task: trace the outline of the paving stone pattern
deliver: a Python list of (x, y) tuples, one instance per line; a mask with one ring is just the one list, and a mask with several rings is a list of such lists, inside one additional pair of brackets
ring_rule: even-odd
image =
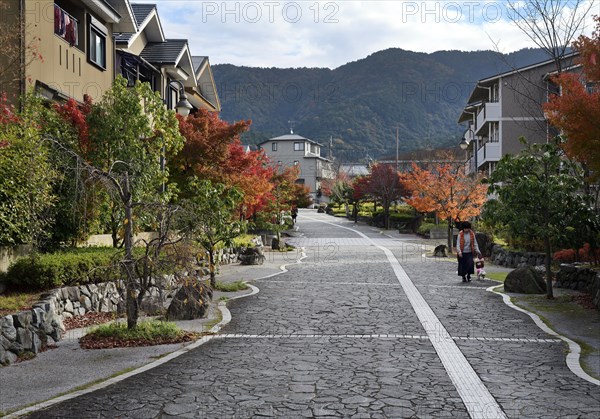
[[(306, 246), (306, 257), (301, 264), (289, 266), (287, 273), (254, 282), (261, 292), (230, 304), (233, 320), (210, 342), (157, 368), (129, 378), (115, 385), (35, 413), (31, 417), (70, 417), (87, 418), (110, 417), (150, 418), (343, 417), (360, 418), (495, 417), (483, 406), (466, 406), (449, 376), (384, 254), (369, 241), (350, 231), (319, 222), (336, 223), (348, 227), (356, 226), (314, 212), (301, 214), (298, 221), (304, 237), (295, 241)], [(418, 290), (506, 415), (511, 418), (600, 417), (600, 389), (570, 373), (565, 362), (565, 347), (563, 343), (539, 330), (527, 316), (507, 307), (498, 296), (484, 290), (491, 282), (460, 283), (455, 264), (426, 259), (419, 244), (387, 239), (370, 228), (359, 227), (362, 232), (392, 251)]]

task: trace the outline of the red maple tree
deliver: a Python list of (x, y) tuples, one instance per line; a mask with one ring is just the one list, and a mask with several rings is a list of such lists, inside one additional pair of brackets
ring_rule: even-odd
[[(580, 53), (580, 60), (583, 70), (583, 75), (564, 72), (552, 79), (561, 87), (561, 95), (552, 95), (549, 102), (544, 105), (544, 110), (551, 124), (561, 130), (567, 140), (561, 145), (568, 156), (583, 164), (589, 171), (593, 179), (600, 178), (600, 90), (597, 84), (600, 80), (600, 17), (596, 16), (596, 27), (591, 38), (581, 35), (573, 45)], [(586, 82), (589, 83), (590, 90), (586, 88)]]

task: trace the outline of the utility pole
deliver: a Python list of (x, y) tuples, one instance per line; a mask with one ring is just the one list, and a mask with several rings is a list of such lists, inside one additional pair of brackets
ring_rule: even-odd
[(397, 126), (396, 129), (396, 171), (398, 171), (399, 155), (399, 126)]

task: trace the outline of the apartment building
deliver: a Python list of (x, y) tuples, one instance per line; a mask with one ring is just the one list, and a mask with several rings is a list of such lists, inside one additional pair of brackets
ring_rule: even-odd
[[(466, 164), (466, 171), (472, 174), (475, 170), (491, 173), (502, 156), (509, 154), (517, 154), (524, 148), (519, 139), (524, 136), (529, 143), (544, 143), (552, 134), (543, 113), (542, 104), (547, 102), (550, 93), (557, 91), (549, 76), (556, 72), (556, 64), (552, 59), (542, 62), (489, 77), (478, 81), (469, 98), (458, 120), (458, 124), (466, 124), (465, 141), (460, 145), (467, 150), (468, 158)], [(562, 58), (562, 68), (566, 71), (578, 71), (579, 66), (573, 65), (578, 53), (572, 53)]]
[(131, 7), (137, 26), (137, 31), (130, 33), (120, 33), (116, 35), (117, 57), (117, 72), (125, 77), (132, 85), (138, 80), (151, 83), (154, 90), (160, 92), (169, 107), (174, 109), (184, 90), (187, 99), (194, 108), (198, 109), (202, 108), (212, 111), (220, 111), (220, 103), (208, 58), (203, 56), (192, 56), (187, 39), (168, 39), (164, 33), (156, 5), (148, 4), (132, 3)]
[(5, 70), (2, 74), (2, 90), (11, 95), (20, 95), (32, 87), (41, 95), (51, 100), (71, 98), (82, 101), (85, 94), (97, 100), (112, 84), (114, 77), (114, 52), (113, 33), (137, 30), (129, 2), (124, 0), (88, 0), (84, 1), (58, 0), (54, 1), (12, 0), (4, 0), (7, 7), (3, 12), (2, 26), (9, 34), (5, 48), (13, 53), (2, 56), (0, 65)]
[(333, 179), (335, 176), (332, 165), (332, 161), (321, 156), (321, 148), (324, 146), (317, 142), (293, 133), (272, 138), (257, 145), (261, 148), (274, 164), (281, 167), (292, 166), (298, 166), (300, 169), (299, 177), (297, 183), (305, 185), (309, 188), (311, 198), (315, 203), (328, 202), (327, 197), (321, 195), (321, 182), (325, 179)]
[(17, 97), (33, 87), (37, 93), (49, 100), (64, 100), (72, 98), (82, 103), (85, 94), (97, 101), (110, 87), (117, 75), (123, 75), (132, 86), (136, 81), (148, 82), (154, 90), (160, 93), (168, 107), (174, 109), (184, 97), (189, 104), (190, 110), (203, 108), (212, 111), (220, 111), (220, 104), (208, 57), (192, 56), (187, 39), (169, 39), (165, 36), (155, 4), (132, 3), (128, 0), (58, 0), (52, 1), (14, 0), (4, 0), (8, 9), (2, 10), (0, 24), (3, 31), (14, 31), (14, 35), (3, 37), (11, 43), (4, 49), (11, 52), (0, 55), (0, 91), (7, 93), (9, 97)]

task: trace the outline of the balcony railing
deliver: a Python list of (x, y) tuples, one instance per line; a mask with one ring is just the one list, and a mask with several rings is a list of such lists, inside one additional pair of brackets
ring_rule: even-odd
[(487, 122), (494, 121), (499, 121), (501, 114), (501, 108), (499, 102), (491, 102), (489, 103), (485, 103), (483, 107), (480, 111), (477, 116), (477, 123), (476, 125), (478, 134), (482, 130)]
[(79, 20), (59, 6), (54, 3), (54, 33), (68, 42), (71, 47), (75, 46), (79, 46)]

